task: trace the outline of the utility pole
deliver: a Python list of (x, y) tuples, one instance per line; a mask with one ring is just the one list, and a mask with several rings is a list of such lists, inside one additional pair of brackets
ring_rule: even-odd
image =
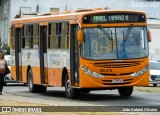
[(0, 40), (0, 51), (2, 51), (2, 46), (1, 37)]

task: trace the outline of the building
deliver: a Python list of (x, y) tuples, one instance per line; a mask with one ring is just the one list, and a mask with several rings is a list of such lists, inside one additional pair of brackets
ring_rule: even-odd
[(156, 19), (153, 18), (149, 19), (148, 20), (148, 28), (151, 32), (152, 40), (149, 44), (149, 48), (150, 48), (149, 52), (150, 56), (150, 60), (155, 60), (160, 61), (160, 45), (159, 41), (160, 37), (160, 19)]
[[(10, 24), (10, 20), (14, 19), (17, 14), (23, 15), (24, 14), (33, 14), (40, 13), (57, 12), (62, 12), (66, 10), (74, 10), (84, 8), (101, 7), (105, 7), (105, 0), (101, 0), (97, 6), (97, 0), (88, 0), (88, 2), (86, 1), (87, 3), (90, 2), (93, 4), (82, 4), (85, 2), (79, 2), (78, 5), (76, 0), (0, 0), (0, 42), (3, 43), (9, 44), (9, 39), (10, 35), (9, 32)], [(82, 0), (84, 1), (86, 0)]]
[[(55, 8), (51, 6), (53, 6), (52, 1), (53, 0), (33, 0), (35, 1), (31, 0), (0, 0), (0, 42), (3, 43), (9, 44), (9, 40), (10, 34), (9, 35), (10, 25), (10, 20), (14, 19), (17, 14), (21, 14), (19, 15), (26, 14), (39, 13), (44, 12), (48, 12), (52, 11), (56, 9), (58, 12), (59, 8)], [(48, 3), (47, 5), (43, 5), (44, 3)], [(46, 2), (47, 1), (49, 2)], [(45, 7), (46, 6), (48, 7)]]

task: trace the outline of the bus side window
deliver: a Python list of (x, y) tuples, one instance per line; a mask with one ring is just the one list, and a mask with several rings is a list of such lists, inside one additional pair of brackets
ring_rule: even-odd
[(59, 49), (57, 48), (64, 49), (68, 49), (69, 47), (68, 32), (69, 28), (68, 24), (69, 26), (68, 22), (62, 22), (56, 23), (58, 22), (53, 22), (49, 24), (48, 29), (48, 48), (55, 49)]
[(25, 47), (25, 43), (24, 34), (24, 25), (22, 28), (22, 43), (21, 44), (23, 49)]
[(34, 24), (33, 27), (33, 48), (38, 48), (39, 47), (39, 43), (38, 45), (39, 41), (39, 25), (38, 24)]
[(22, 44), (22, 48), (29, 48), (29, 39), (30, 41), (29, 36), (30, 38), (29, 33), (29, 25), (24, 25), (23, 28), (24, 33), (23, 31)]
[(52, 47), (51, 46), (51, 24), (49, 24), (48, 27), (48, 48)]
[(58, 24), (58, 33), (57, 31), (58, 35), (58, 44), (59, 42), (58, 47), (58, 48), (63, 49), (61, 45), (62, 33), (62, 23), (60, 21)]
[(29, 28), (29, 38), (30, 40), (29, 39), (30, 47), (31, 48), (33, 48), (33, 25), (30, 25)]
[(57, 30), (58, 26), (59, 25), (55, 22), (53, 22), (49, 24), (48, 29), (48, 48), (54, 49), (58, 49), (58, 35), (56, 34), (58, 34), (56, 30)]
[(12, 49), (15, 49), (15, 29), (14, 24), (11, 28), (11, 39), (12, 45)]
[(60, 49), (68, 49), (69, 47), (68, 32), (69, 34), (68, 30), (69, 30), (68, 26), (69, 28), (68, 23), (69, 22), (62, 22), (61, 32), (62, 31), (61, 33), (63, 33), (59, 36), (61, 36), (60, 39)]
[(31, 25), (27, 24), (28, 25), (24, 25), (22, 29), (22, 48), (38, 48), (38, 38), (39, 34), (38, 33), (39, 29), (38, 26), (39, 28), (38, 24)]

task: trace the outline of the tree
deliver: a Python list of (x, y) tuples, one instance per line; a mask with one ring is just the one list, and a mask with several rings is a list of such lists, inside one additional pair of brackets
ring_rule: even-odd
[(3, 49), (5, 53), (5, 55), (10, 55), (10, 47), (8, 46), (4, 46)]

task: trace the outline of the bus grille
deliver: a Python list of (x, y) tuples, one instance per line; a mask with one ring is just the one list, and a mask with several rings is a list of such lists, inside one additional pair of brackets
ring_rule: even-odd
[(128, 84), (132, 83), (133, 79), (125, 79), (124, 78), (123, 83), (112, 83), (112, 80), (102, 80), (102, 83), (105, 85), (121, 85)]
[(99, 74), (106, 76), (117, 76), (122, 75), (120, 76), (126, 75), (130, 75), (134, 73), (135, 72), (131, 72), (129, 73), (121, 73), (117, 75), (118, 74), (112, 74), (106, 73), (108, 74), (101, 73)]
[(111, 62), (99, 63), (95, 63), (94, 66), (97, 67), (111, 68), (122, 68), (134, 66), (140, 65), (140, 62), (138, 61), (134, 62)]

